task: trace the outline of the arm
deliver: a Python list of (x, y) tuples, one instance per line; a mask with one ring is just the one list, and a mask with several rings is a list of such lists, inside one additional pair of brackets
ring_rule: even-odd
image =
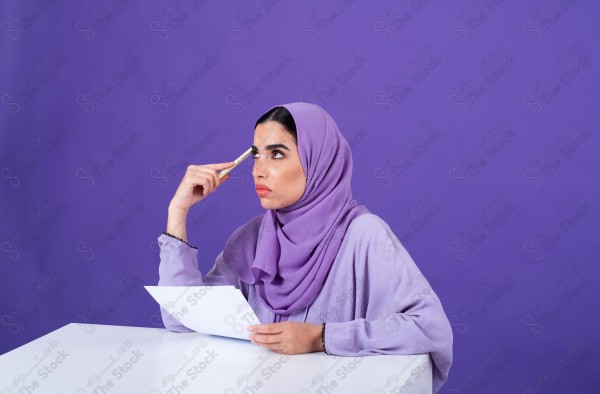
[(439, 299), (406, 250), (384, 222), (379, 226), (369, 229), (370, 235), (364, 234), (365, 244), (358, 250), (366, 250), (358, 256), (355, 252), (357, 287), (355, 303), (366, 305), (364, 317), (345, 322), (327, 322), (325, 332), (325, 346), (328, 353), (343, 356), (359, 356), (381, 354), (417, 354), (430, 353), (433, 363), (433, 392), (437, 391), (441, 385), (447, 378), (452, 359), (452, 331)]
[[(198, 269), (197, 256), (198, 249), (187, 244), (186, 220), (189, 208), (203, 199), (209, 194), (214, 192), (222, 182), (229, 178), (229, 173), (220, 181), (217, 171), (232, 167), (235, 163), (230, 163), (211, 164), (203, 166), (189, 165), (187, 170), (174, 196), (169, 205), (166, 232), (172, 235), (161, 234), (158, 238), (160, 252), (159, 281), (158, 285), (188, 286), (192, 285), (217, 284), (227, 284), (236, 283), (235, 279), (230, 276), (215, 274), (214, 280), (210, 284), (211, 272), (204, 281)], [(182, 332), (192, 331), (182, 325), (161, 306), (161, 314), (164, 325), (169, 330)]]
[[(161, 234), (158, 238), (158, 242), (160, 250), (159, 281), (158, 286), (194, 286), (233, 285), (237, 288), (240, 288), (238, 279), (227, 267), (224, 263), (221, 252), (217, 258), (214, 266), (203, 278), (198, 268), (198, 262), (197, 257), (198, 249), (190, 246), (188, 244), (164, 234)], [(168, 330), (179, 332), (190, 332), (191, 330), (184, 326), (163, 308), (160, 307), (163, 323)]]
[[(204, 285), (202, 278), (197, 265), (197, 254), (198, 250), (181, 241), (164, 234), (161, 234), (158, 238), (158, 242), (160, 249), (159, 280), (158, 286), (181, 286)], [(191, 330), (184, 326), (162, 307), (160, 307), (161, 316), (165, 327), (169, 330), (179, 332), (190, 332)]]

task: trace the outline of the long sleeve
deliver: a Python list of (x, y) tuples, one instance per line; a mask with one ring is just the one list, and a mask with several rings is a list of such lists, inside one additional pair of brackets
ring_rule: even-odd
[[(224, 263), (221, 252), (217, 258), (215, 264), (209, 272), (203, 278), (198, 268), (198, 262), (197, 258), (198, 250), (177, 239), (161, 234), (158, 238), (158, 242), (160, 249), (159, 282), (158, 286), (200, 286), (233, 285), (239, 289), (240, 285), (238, 278), (230, 271)], [(160, 307), (163, 323), (168, 330), (179, 332), (188, 332), (192, 331), (180, 323), (170, 314), (165, 309)]]
[(327, 353), (344, 356), (358, 356), (380, 354), (415, 354), (430, 353), (433, 363), (433, 393), (437, 392), (441, 386), (447, 379), (452, 360), (453, 333), (439, 299), (406, 250), (385, 223), (378, 218), (380, 224), (361, 230), (361, 241), (356, 241), (354, 254), (357, 288), (355, 297), (359, 318), (344, 322), (327, 322), (325, 333), (325, 344)]

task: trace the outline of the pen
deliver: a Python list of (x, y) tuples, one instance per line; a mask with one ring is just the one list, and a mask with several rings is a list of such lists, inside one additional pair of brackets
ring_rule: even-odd
[(247, 150), (234, 161), (234, 166), (231, 167), (221, 171), (218, 175), (220, 179), (236, 167), (244, 160), (251, 155), (252, 151), (252, 148), (248, 148), (248, 150)]

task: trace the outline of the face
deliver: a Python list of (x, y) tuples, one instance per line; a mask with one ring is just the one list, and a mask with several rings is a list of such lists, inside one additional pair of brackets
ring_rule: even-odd
[(266, 209), (280, 209), (291, 205), (301, 198), (304, 192), (306, 184), (306, 179), (299, 155), (298, 149), (292, 135), (279, 123), (272, 121), (257, 125), (255, 130), (252, 155), (254, 162), (252, 174), (256, 186), (263, 185), (271, 190), (264, 192), (257, 190), (257, 194), (261, 202), (262, 207)]

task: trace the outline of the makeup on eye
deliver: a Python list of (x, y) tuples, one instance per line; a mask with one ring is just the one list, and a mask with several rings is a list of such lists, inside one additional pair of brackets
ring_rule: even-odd
[[(280, 159), (284, 157), (285, 157), (282, 152), (276, 149), (271, 151), (272, 154), (279, 154), (282, 156), (277, 158), (275, 159)], [(252, 154), (252, 158), (253, 160), (257, 159), (257, 157), (253, 155), (257, 154), (257, 152), (253, 151)]]
[[(272, 144), (272, 145), (265, 146), (267, 150), (271, 150), (272, 155), (273, 154), (279, 154), (282, 156), (278, 158), (281, 158), (286, 157), (285, 156), (281, 150), (276, 148), (282, 147), (281, 148), (288, 150), (289, 150), (285, 145), (281, 144)], [(259, 152), (258, 151), (257, 149), (253, 144), (251, 153), (252, 155), (252, 159), (256, 159), (255, 155)]]

